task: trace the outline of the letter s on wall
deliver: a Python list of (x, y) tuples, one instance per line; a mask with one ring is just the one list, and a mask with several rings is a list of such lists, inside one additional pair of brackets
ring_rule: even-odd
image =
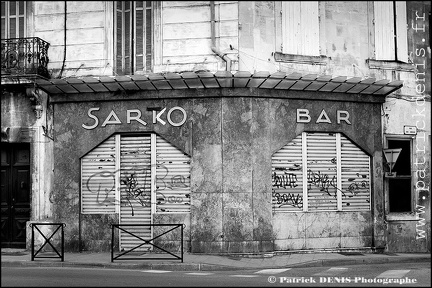
[(90, 108), (88, 111), (88, 115), (89, 117), (94, 119), (94, 121), (95, 121), (93, 125), (89, 126), (84, 124), (82, 124), (82, 127), (89, 130), (93, 129), (97, 127), (99, 123), (99, 118), (98, 120), (97, 116), (91, 114), (92, 111), (97, 111), (101, 108), (97, 107), (99, 108)]

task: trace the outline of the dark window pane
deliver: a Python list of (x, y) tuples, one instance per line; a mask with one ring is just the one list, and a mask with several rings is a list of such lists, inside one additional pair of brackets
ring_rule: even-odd
[(9, 6), (10, 4), (10, 15), (13, 16), (11, 15), (16, 15), (16, 1), (10, 1)]
[(19, 1), (19, 14), (23, 15), (24, 14), (25, 6), (25, 1)]
[(11, 19), (10, 20), (10, 28), (9, 30), (10, 34), (10, 38), (16, 38), (16, 20), (17, 19), (13, 18)]
[(137, 12), (136, 10), (136, 28), (135, 26), (136, 34), (136, 54), (139, 55), (143, 53), (143, 44), (144, 30), (143, 32), (144, 15), (142, 10), (138, 10)]
[(410, 141), (408, 140), (388, 140), (388, 148), (393, 149), (398, 148), (402, 148), (402, 150), (392, 170), (393, 172), (397, 172), (398, 176), (402, 175), (411, 176), (411, 160)]
[(126, 56), (130, 56), (130, 39), (131, 41), (130, 27), (131, 23), (130, 22), (130, 12), (125, 12), (124, 17), (125, 17), (124, 26), (124, 33), (125, 48), (124, 46)]
[(390, 212), (411, 212), (411, 179), (405, 179), (389, 178), (389, 204)]
[(6, 39), (6, 28), (5, 19), (1, 19), (1, 39)]
[(136, 57), (136, 64), (135, 71), (143, 71), (143, 57), (144, 56), (140, 55)]
[[(118, 73), (123, 70), (123, 61), (124, 57), (123, 52), (123, 45), (122, 47), (123, 39), (123, 33), (122, 26), (123, 28), (122, 19), (122, 10), (115, 12), (117, 13), (116, 22), (117, 27), (116, 34), (116, 69), (117, 73)], [(119, 5), (121, 10), (121, 2), (119, 2), (121, 1), (117, 2), (117, 7), (119, 7)]]
[[(150, 70), (151, 68), (152, 48), (152, 12), (151, 10), (147, 10), (146, 13), (146, 32), (145, 30), (146, 38), (146, 70)], [(150, 2), (152, 1), (147, 1)]]
[(24, 37), (24, 17), (20, 17), (19, 20), (19, 36), (17, 37)]
[(1, 16), (5, 16), (6, 10), (6, 3), (5, 1), (1, 1)]

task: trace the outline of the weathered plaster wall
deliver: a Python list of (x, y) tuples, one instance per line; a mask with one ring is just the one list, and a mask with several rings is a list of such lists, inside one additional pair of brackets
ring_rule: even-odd
[(383, 133), (387, 135), (404, 135), (404, 126), (416, 127), (417, 135), (411, 135), (413, 140), (412, 147), (412, 167), (413, 211), (409, 213), (389, 213), (387, 220), (387, 250), (394, 252), (425, 252), (431, 250), (430, 211), (430, 199), (431, 161), (430, 147), (431, 135), (431, 93), (430, 68), (431, 62), (430, 37), (428, 16), (431, 10), (431, 3), (427, 1), (407, 1), (408, 39), (408, 50), (410, 60), (413, 64), (411, 68), (400, 71), (382, 70), (376, 71), (388, 79), (404, 79), (404, 87), (386, 99), (383, 105)]
[[(271, 207), (271, 155), (303, 131), (321, 131), (342, 132), (371, 155), (381, 150), (381, 144), (379, 104), (324, 101), (316, 99), (316, 94), (304, 92), (289, 92), (293, 100), (271, 97), (271, 92), (260, 91), (260, 97), (248, 97), (234, 89), (220, 90), (213, 89), (204, 94), (200, 91), (188, 91), (191, 97), (166, 99), (163, 92), (153, 93), (163, 99), (145, 99), (145, 93), (135, 95), (135, 100), (125, 101), (108, 101), (128, 96), (105, 95), (106, 102), (95, 102), (88, 98), (88, 102), (55, 103), (55, 190), (60, 192), (54, 198), (56, 219), (67, 223), (66, 241), (70, 248), (76, 249), (80, 228), (84, 248), (108, 247), (110, 224), (116, 220), (116, 216), (79, 215), (80, 157), (114, 133), (136, 131), (156, 132), (191, 156), (191, 211), (190, 218), (186, 215), (154, 215), (156, 221), (186, 222), (186, 242), (191, 248), (191, 252), (253, 252), (297, 248), (370, 246), (373, 232), (372, 213), (336, 213), (338, 212), (273, 215)], [(176, 106), (184, 108), (188, 116), (186, 123), (180, 127), (152, 123), (151, 113), (146, 107), (165, 107), (170, 108)], [(141, 109), (142, 119), (149, 124), (145, 126), (137, 122), (126, 123), (126, 109)], [(372, 172), (374, 184), (373, 201), (382, 201), (382, 182), (376, 172)], [(312, 122), (307, 124), (296, 124), (296, 108), (309, 109)], [(94, 114), (100, 119), (99, 126), (91, 130), (82, 129), (81, 124), (91, 125), (94, 121), (87, 116), (88, 108), (101, 107)], [(352, 125), (335, 123), (336, 110), (349, 110)], [(111, 110), (115, 111), (123, 124), (100, 126)], [(327, 111), (332, 123), (314, 123), (323, 109)], [(296, 95), (303, 95), (304, 99), (296, 99)], [(291, 231), (304, 231), (297, 235)], [(382, 223), (380, 217), (373, 220)], [(349, 98), (341, 95), (341, 100)], [(166, 114), (161, 117), (165, 121)]]
[[(31, 188), (30, 203), (31, 209), (30, 222), (35, 222), (50, 221), (52, 218), (52, 198), (53, 172), (53, 160), (52, 155), (53, 143), (50, 137), (52, 121), (52, 116), (50, 108), (47, 104), (48, 99), (48, 95), (42, 91), (38, 90), (40, 102), (39, 103), (42, 110), (38, 118), (35, 109), (35, 105), (26, 94), (25, 88), (18, 88), (20, 89), (5, 90), (1, 97), (1, 123), (2, 131), (8, 131), (8, 137), (6, 141), (13, 143), (30, 143), (30, 158)], [(27, 246), (30, 247), (31, 231), (27, 224)]]
[[(155, 72), (170, 72), (193, 71), (207, 70), (214, 71), (225, 70), (226, 65), (224, 61), (211, 50), (212, 45), (211, 40), (211, 14), (209, 1), (163, 1), (162, 6), (162, 14), (161, 18), (162, 30), (161, 51), (162, 56), (161, 63), (155, 67)], [(223, 54), (227, 54), (232, 61), (236, 64), (238, 52), (238, 1), (215, 1), (215, 45)]]
[[(108, 1), (35, 1), (31, 3), (33, 12), (29, 26), (31, 31), (29, 36), (39, 37), (50, 44), (49, 51), (49, 60), (48, 68), (53, 78), (58, 77), (64, 64), (64, 71), (61, 77), (70, 76), (95, 75), (114, 75), (112, 70), (113, 64), (112, 46), (111, 28), (110, 24), (112, 20), (113, 3)], [(65, 16), (66, 18), (66, 40), (64, 31), (65, 25)], [(64, 55), (65, 51), (65, 40), (66, 42), (66, 55)], [(65, 4), (66, 6), (66, 16), (65, 13)]]

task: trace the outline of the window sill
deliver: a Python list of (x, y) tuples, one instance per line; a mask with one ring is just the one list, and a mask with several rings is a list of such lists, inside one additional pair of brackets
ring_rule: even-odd
[(390, 222), (397, 221), (418, 221), (418, 219), (416, 213), (412, 212), (401, 212), (399, 213), (391, 213), (387, 215), (386, 216), (386, 221)]
[(286, 54), (279, 52), (274, 52), (274, 58), (276, 62), (295, 63), (303, 64), (322, 65), (327, 65), (327, 60), (331, 58), (324, 56), (308, 56), (304, 55)]
[(414, 72), (415, 70), (415, 65), (411, 63), (407, 63), (395, 61), (377, 60), (371, 59), (367, 59), (366, 62), (369, 66), (369, 69), (393, 70), (400, 71), (410, 72)]

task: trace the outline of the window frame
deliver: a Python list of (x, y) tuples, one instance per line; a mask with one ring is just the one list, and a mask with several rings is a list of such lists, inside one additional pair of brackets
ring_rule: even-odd
[(324, 55), (326, 55), (326, 45), (325, 38), (326, 32), (325, 21), (322, 19), (325, 19), (325, 2), (321, 1), (314, 1), (318, 3), (318, 27), (317, 31), (318, 35), (317, 47), (318, 51), (315, 55), (311, 55), (291, 54), (284, 51), (283, 46), (283, 32), (286, 28), (283, 28), (283, 17), (282, 4), (285, 1), (275, 1), (274, 11), (275, 17), (275, 47), (274, 58), (275, 62), (305, 64), (326, 66), (328, 62), (328, 57)]
[[(411, 183), (410, 185), (411, 189), (410, 193), (411, 205), (411, 211), (399, 212), (390, 212), (390, 197), (389, 182), (389, 178), (384, 178), (385, 204), (385, 212), (386, 220), (390, 221), (411, 220), (416, 220), (415, 211), (415, 190), (413, 186), (414, 175), (413, 174), (413, 153), (414, 137), (410, 135), (392, 134), (384, 134), (384, 149), (388, 148), (388, 140), (399, 141), (410, 141), (410, 175)], [(402, 175), (398, 176), (396, 173), (396, 178), (405, 179), (409, 176), (407, 175)], [(386, 161), (384, 156), (383, 160)]]
[[(4, 8), (5, 15), (0, 18), (5, 21), (5, 25), (1, 25), (2, 27), (2, 32), (5, 31), (5, 35), (0, 38), (2, 39), (6, 39), (23, 38), (27, 37), (27, 15), (28, 17), (27, 9), (29, 1), (14, 1), (16, 5), (16, 14), (12, 16), (10, 14), (11, 1), (2, 1), (0, 3), (5, 5), (5, 10)], [(13, 17), (16, 19), (16, 26), (15, 37), (11, 37), (10, 25), (10, 21)], [(23, 18), (22, 29), (22, 35), (20, 35), (20, 27), (21, 27), (20, 23), (19, 18)], [(20, 4), (23, 4), (23, 14), (20, 14)]]
[[(408, 51), (407, 10), (406, 5), (406, 1), (373, 1), (373, 10), (372, 15), (373, 19), (374, 59), (376, 61), (409, 63)], [(376, 15), (379, 13), (386, 13), (382, 11), (389, 11), (393, 12), (386, 15)], [(393, 51), (392, 55), (386, 53), (389, 49), (387, 44), (391, 45), (390, 49)], [(388, 29), (385, 25), (391, 22), (391, 28)], [(388, 40), (391, 39), (387, 43), (384, 37)]]
[[(151, 3), (150, 11), (151, 15), (151, 26), (150, 30), (151, 44), (150, 48), (148, 48), (151, 52), (150, 58), (147, 60), (146, 45), (143, 43), (143, 55), (140, 54), (143, 59), (143, 67), (137, 68), (136, 62), (137, 54), (136, 55), (137, 47), (136, 42), (132, 41), (136, 38), (136, 26), (135, 17), (137, 9), (136, 8), (136, 1), (113, 1), (113, 22), (113, 71), (115, 75), (142, 75), (148, 72), (153, 72), (156, 66), (161, 64), (162, 47), (161, 44), (162, 35), (161, 22), (161, 10), (162, 5), (161, 1), (142, 1), (143, 5), (138, 10), (143, 11), (144, 19), (146, 16), (147, 2)], [(125, 35), (124, 14), (122, 17), (122, 35), (123, 39), (121, 43), (122, 47), (122, 51), (119, 52), (117, 43), (118, 39), (118, 32), (117, 34), (118, 24), (117, 14), (118, 12), (117, 3), (121, 3), (123, 12), (125, 7), (125, 3), (129, 2), (131, 11), (129, 37), (130, 42), (129, 47), (129, 67), (126, 66), (125, 56), (127, 56), (125, 50), (125, 42), (124, 35)], [(122, 68), (118, 68), (118, 55), (121, 55)], [(145, 31), (146, 23), (143, 23), (143, 30)], [(147, 32), (143, 36), (143, 41), (147, 36)]]

